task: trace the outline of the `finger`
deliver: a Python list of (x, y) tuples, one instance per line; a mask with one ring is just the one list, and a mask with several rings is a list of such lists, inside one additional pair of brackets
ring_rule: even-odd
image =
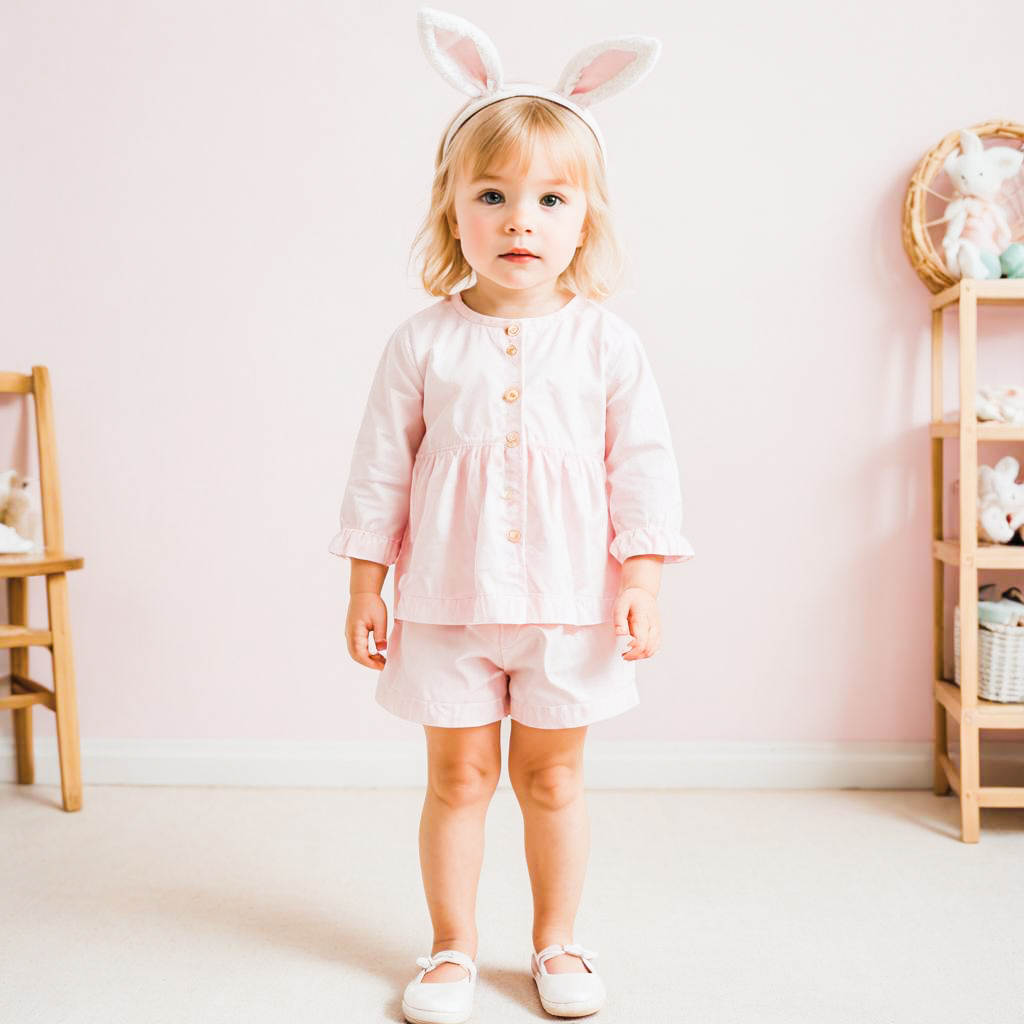
[(628, 651), (624, 655), (625, 660), (636, 660), (643, 656), (643, 651), (644, 649), (639, 640), (635, 640), (630, 643)]
[(367, 646), (367, 660), (366, 664), (375, 669), (382, 669), (386, 661), (386, 641), (382, 641), (381, 645), (377, 645), (379, 650), (375, 653), (370, 654)]
[(359, 623), (355, 626), (350, 647), (350, 652), (356, 661), (363, 666), (378, 669), (383, 667), (385, 660), (380, 654), (370, 654), (368, 645), (369, 633), (364, 623)]
[(650, 634), (649, 619), (639, 614), (634, 621), (633, 635), (635, 639), (631, 641), (628, 660), (636, 660), (649, 656)]
[(371, 617), (370, 627), (373, 633), (375, 645), (379, 651), (387, 647), (387, 619), (388, 615), (386, 606), (382, 603), (375, 610)]
[(352, 639), (352, 650), (355, 660), (360, 664), (366, 666), (370, 664), (369, 660), (368, 643), (368, 634), (364, 624), (360, 623), (355, 626)]
[(651, 623), (648, 632), (645, 648), (645, 657), (651, 657), (660, 647), (660, 630), (657, 623)]
[(620, 600), (616, 602), (614, 610), (614, 625), (616, 634), (628, 634), (629, 631), (627, 623), (627, 610), (628, 606), (626, 602)]
[(642, 647), (646, 645), (649, 632), (649, 621), (644, 615), (639, 615), (634, 619), (632, 636), (635, 638), (634, 643), (638, 646)]

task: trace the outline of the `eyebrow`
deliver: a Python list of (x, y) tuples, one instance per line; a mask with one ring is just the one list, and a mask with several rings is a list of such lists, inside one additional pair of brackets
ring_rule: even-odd
[[(477, 178), (470, 182), (471, 185), (492, 181), (497, 182), (504, 182), (508, 180), (498, 175), (489, 175), (483, 177)], [(538, 183), (544, 186), (568, 186), (575, 187), (573, 182), (566, 180), (546, 180)]]

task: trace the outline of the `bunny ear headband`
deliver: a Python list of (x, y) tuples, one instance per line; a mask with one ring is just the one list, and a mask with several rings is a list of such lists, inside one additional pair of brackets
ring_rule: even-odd
[(603, 159), (607, 159), (605, 144), (600, 128), (588, 108), (634, 85), (644, 77), (658, 59), (662, 45), (657, 39), (643, 36), (630, 36), (607, 39), (586, 47), (568, 61), (554, 89), (531, 83), (505, 83), (497, 49), (485, 33), (462, 17), (430, 8), (421, 8), (417, 15), (419, 38), (429, 62), (444, 80), (472, 98), (455, 116), (447, 131), (442, 149), (446, 153), (457, 131), (475, 113), (494, 102), (514, 96), (535, 96), (553, 101), (575, 113), (591, 128), (599, 144)]

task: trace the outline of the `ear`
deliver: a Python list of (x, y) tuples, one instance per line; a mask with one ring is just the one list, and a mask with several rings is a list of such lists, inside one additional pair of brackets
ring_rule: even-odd
[(1024, 161), (1024, 152), (1007, 147), (997, 146), (989, 148), (985, 152), (986, 156), (995, 168), (998, 174), (1005, 180), (1013, 177), (1019, 172)]
[(421, 8), (416, 15), (420, 42), (429, 62), (446, 81), (460, 91), (474, 97), (498, 91), (503, 85), (503, 73), (499, 56), (493, 43), (481, 30), (461, 17), (431, 8)]
[(657, 39), (641, 36), (632, 36), (604, 40), (587, 47), (572, 57), (563, 70), (556, 89), (582, 107), (587, 107), (623, 91), (636, 83), (646, 75), (660, 55), (661, 45)]
[(1019, 473), (1019, 463), (1013, 456), (1005, 456), (996, 463), (995, 470), (996, 474), (1007, 477), (1010, 482), (1015, 482)]
[(960, 132), (960, 147), (963, 154), (976, 154), (981, 153), (984, 147), (978, 135), (969, 129), (962, 129)]

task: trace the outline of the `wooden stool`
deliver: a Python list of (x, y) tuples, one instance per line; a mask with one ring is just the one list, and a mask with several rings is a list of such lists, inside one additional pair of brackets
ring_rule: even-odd
[[(63, 531), (49, 375), (46, 366), (33, 366), (31, 375), (0, 373), (0, 394), (34, 394), (45, 551), (23, 554), (0, 554), (0, 576), (7, 579), (10, 625), (0, 624), (0, 649), (10, 649), (11, 674), (0, 681), (10, 682), (11, 696), (0, 697), (0, 709), (13, 709), (18, 783), (34, 783), (32, 705), (40, 704), (55, 712), (64, 811), (78, 811), (83, 805), (76, 693), (72, 658), (66, 572), (84, 567), (84, 559), (63, 552)], [(49, 620), (47, 630), (28, 627), (27, 579), (33, 576), (45, 576)], [(33, 646), (48, 647), (52, 657), (53, 691), (28, 678), (29, 648)]]

